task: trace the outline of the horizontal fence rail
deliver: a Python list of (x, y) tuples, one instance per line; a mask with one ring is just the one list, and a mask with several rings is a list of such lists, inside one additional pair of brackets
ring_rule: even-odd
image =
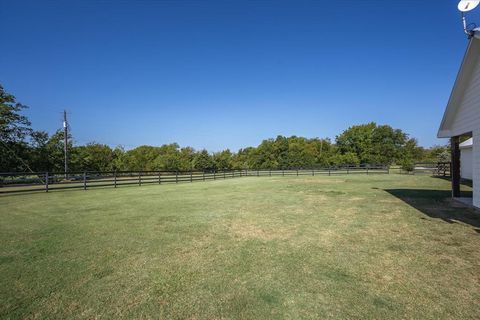
[(0, 173), (0, 193), (14, 193), (40, 191), (47, 192), (54, 190), (71, 189), (87, 189), (99, 187), (111, 187), (115, 188), (128, 185), (167, 184), (218, 180), (245, 177), (288, 176), (308, 176), (350, 174), (389, 174), (389, 166), (365, 166), (338, 167), (307, 169), (274, 169), (270, 170), (266, 169), (254, 170), (250, 169), (210, 171), (125, 171), (103, 172), (71, 172), (67, 174), (58, 172), (46, 172), (24, 173), (14, 172)]
[(421, 163), (415, 163), (412, 171), (409, 172), (402, 169), (402, 173), (425, 174), (435, 176), (451, 177), (451, 162), (423, 162)]

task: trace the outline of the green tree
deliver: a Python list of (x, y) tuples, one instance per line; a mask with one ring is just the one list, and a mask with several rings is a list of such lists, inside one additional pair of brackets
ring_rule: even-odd
[(28, 160), (28, 146), (27, 139), (32, 132), (31, 124), (27, 117), (21, 114), (22, 111), (28, 107), (16, 101), (16, 98), (12, 95), (6, 92), (2, 86), (0, 85), (0, 166), (0, 171), (22, 171), (29, 169)]
[(389, 164), (404, 158), (405, 150), (405, 145), (406, 145), (408, 136), (401, 129), (394, 129), (390, 126), (386, 125), (381, 125), (374, 128), (372, 136), (372, 154), (370, 163)]
[(359, 165), (360, 161), (356, 154), (352, 152), (348, 152), (344, 154), (342, 154), (338, 153), (331, 156), (329, 160), (330, 164), (331, 165), (336, 166)]
[(216, 170), (228, 170), (233, 168), (232, 156), (233, 156), (230, 150), (226, 149), (213, 155), (213, 159), (215, 166)]
[(178, 163), (177, 170), (184, 171), (188, 171), (193, 169), (194, 167), (194, 162), (193, 162), (195, 154), (195, 150), (193, 148), (189, 147), (183, 147), (185, 148), (181, 148), (179, 153), (178, 154)]
[(158, 154), (153, 163), (154, 170), (166, 170), (170, 171), (179, 170), (180, 164), (180, 157), (179, 146), (176, 142), (171, 144), (166, 144), (161, 146), (158, 150)]
[(50, 161), (50, 157), (48, 147), (49, 136), (47, 132), (40, 131), (36, 131), (31, 133), (31, 139), (29, 155), (29, 160), (30, 166), (33, 171), (48, 171), (51, 166)]
[(153, 170), (157, 169), (156, 160), (160, 154), (160, 148), (156, 147), (148, 146), (144, 145), (128, 151), (125, 154), (123, 159), (126, 170), (137, 171), (146, 171)]
[(115, 159), (116, 155), (114, 151), (108, 146), (103, 144), (93, 143), (89, 143), (88, 145), (75, 147), (72, 154), (72, 166), (73, 170), (78, 171), (113, 171), (115, 168)]
[[(47, 157), (48, 161), (46, 162), (48, 167), (44, 169), (52, 172), (64, 172), (64, 132), (61, 130), (57, 130), (48, 140), (44, 147), (43, 153), (48, 155)], [(71, 135), (69, 134), (67, 149), (68, 154), (72, 155), (73, 148), (73, 144)]]
[[(341, 154), (352, 153), (356, 154), (361, 163), (380, 164), (391, 164), (404, 158), (407, 151), (406, 147), (408, 139), (408, 135), (399, 129), (394, 129), (387, 125), (378, 126), (373, 122), (367, 124), (352, 126), (336, 137), (336, 143), (338, 150)], [(410, 141), (411, 146), (417, 143), (413, 141)]]
[(210, 171), (214, 169), (215, 169), (215, 163), (212, 156), (209, 154), (207, 150), (204, 149), (199, 152), (198, 152), (194, 155), (193, 162), (194, 168), (197, 170), (206, 171)]

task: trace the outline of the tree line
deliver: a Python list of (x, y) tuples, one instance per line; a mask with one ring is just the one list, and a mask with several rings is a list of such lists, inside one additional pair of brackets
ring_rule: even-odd
[[(267, 169), (286, 169), (368, 164), (380, 164), (384, 165), (399, 164), (407, 168), (415, 162), (447, 161), (449, 157), (448, 146), (435, 146), (427, 149), (419, 146), (416, 139), (399, 129), (395, 129), (388, 125), (379, 125), (372, 122), (365, 124), (351, 126), (336, 136), (334, 141), (328, 138), (285, 137), (280, 135), (275, 138), (263, 140), (258, 146), (243, 148), (234, 153), (228, 149), (211, 153), (206, 150), (196, 150), (190, 147), (181, 147), (176, 143), (153, 146), (144, 145), (127, 151), (120, 146), (112, 149), (109, 145), (94, 142), (83, 145), (76, 145), (70, 135), (68, 141), (69, 171), (116, 171), (182, 170)], [(21, 112), (27, 107), (19, 102), (0, 85), (0, 172), (23, 171), (41, 171), (60, 172), (64, 170), (64, 132), (59, 130), (50, 136), (47, 132), (32, 130), (30, 120)]]

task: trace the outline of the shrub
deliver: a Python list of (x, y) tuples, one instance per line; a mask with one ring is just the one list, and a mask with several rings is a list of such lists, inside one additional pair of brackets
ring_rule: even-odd
[(415, 165), (412, 159), (403, 159), (400, 164), (402, 169), (403, 170), (409, 172), (413, 172), (414, 170)]

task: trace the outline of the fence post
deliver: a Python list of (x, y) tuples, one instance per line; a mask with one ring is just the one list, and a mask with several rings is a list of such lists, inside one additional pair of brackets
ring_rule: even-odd
[(45, 192), (48, 192), (49, 190), (49, 175), (47, 171), (45, 174)]
[(329, 167), (328, 170), (328, 174), (330, 177), (331, 173), (331, 167)]
[(296, 175), (299, 176), (299, 170), (297, 168), (296, 173)]
[(314, 176), (314, 170), (312, 170), (312, 176)]
[(114, 171), (114, 188), (117, 188), (117, 171)]
[(87, 188), (86, 172), (84, 172), (83, 175), (83, 189), (86, 190)]
[(178, 169), (176, 172), (176, 177), (175, 175), (176, 179), (176, 183), (178, 183)]
[(190, 174), (190, 182), (193, 182), (192, 171), (191, 169)]
[(141, 186), (141, 172), (139, 172), (138, 175), (139, 182), (139, 186)]
[(159, 180), (159, 184), (161, 184), (161, 173), (159, 170), (158, 176)]

